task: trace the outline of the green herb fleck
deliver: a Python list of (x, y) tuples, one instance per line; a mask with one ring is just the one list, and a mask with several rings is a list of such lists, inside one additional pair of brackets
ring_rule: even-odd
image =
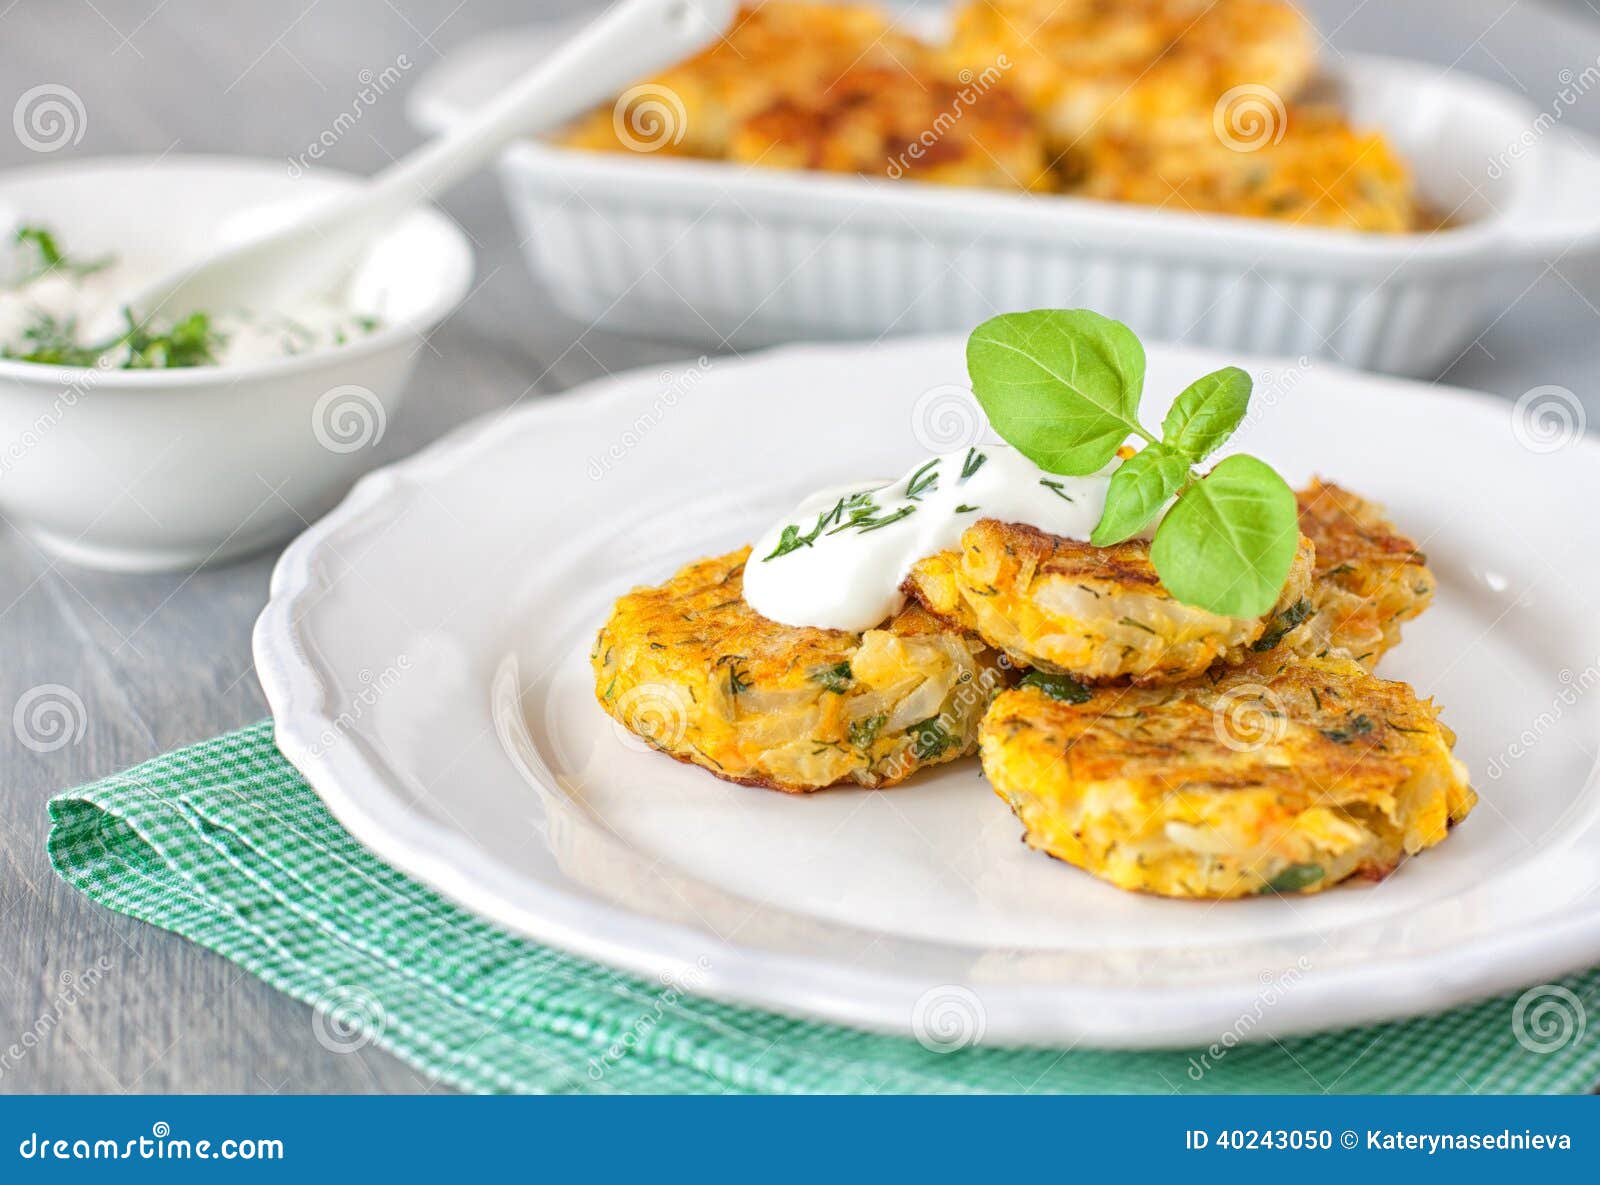
[(908, 731), (912, 739), (912, 752), (920, 761), (930, 761), (940, 756), (956, 744), (956, 739), (937, 716), (911, 725)]
[(825, 691), (841, 694), (848, 690), (853, 680), (850, 662), (844, 661), (833, 665), (816, 669), (810, 673), (809, 678), (822, 685)]
[(908, 481), (905, 496), (910, 499), (919, 499), (922, 494), (937, 487), (939, 460), (930, 460), (917, 470)]
[(1321, 881), (1325, 874), (1322, 866), (1314, 863), (1298, 863), (1288, 865), (1267, 882), (1261, 892), (1287, 893), (1300, 891)]
[(1346, 724), (1342, 728), (1322, 731), (1324, 736), (1337, 743), (1343, 744), (1348, 743), (1357, 738), (1371, 733), (1375, 727), (1373, 721), (1363, 713), (1347, 716)]
[(887, 719), (886, 713), (877, 713), (851, 722), (848, 728), (848, 735), (851, 745), (864, 752), (870, 750)]
[(1254, 652), (1264, 652), (1275, 648), (1287, 634), (1311, 616), (1313, 609), (1309, 600), (1302, 598), (1275, 616), (1271, 624), (1251, 647)]
[(1074, 704), (1081, 704), (1089, 701), (1093, 695), (1092, 691), (1070, 676), (1040, 671), (1029, 671), (1020, 681), (1019, 686), (1035, 688), (1053, 699)]

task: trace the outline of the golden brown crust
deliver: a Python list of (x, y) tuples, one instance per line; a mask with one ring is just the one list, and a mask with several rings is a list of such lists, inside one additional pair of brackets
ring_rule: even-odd
[(1165, 144), (1136, 134), (1111, 134), (1083, 142), (1068, 153), (1066, 190), (1084, 196), (1181, 210), (1273, 219), (1301, 225), (1398, 234), (1422, 228), (1426, 220), (1415, 194), (1411, 173), (1379, 132), (1353, 128), (1342, 114), (1325, 107), (1290, 107), (1281, 113), (1268, 102), (1238, 118), (1257, 120), (1228, 135)]
[(560, 141), (573, 147), (735, 161), (761, 167), (798, 168), (1035, 192), (1056, 191), (1112, 200), (1372, 231), (1404, 231), (1429, 225), (1414, 199), (1410, 174), (1379, 133), (1355, 128), (1331, 106), (1299, 98), (1314, 67), (1313, 31), (1291, 4), (1273, 0), (974, 0), (957, 10), (950, 43), (936, 46), (908, 36), (875, 7), (769, 0), (743, 9), (722, 41), (627, 92), (628, 102), (601, 106), (566, 130)]
[(1297, 494), (1302, 531), (1315, 543), (1316, 552), (1315, 575), (1310, 600), (1316, 615), (1292, 643), (1307, 653), (1345, 652), (1370, 669), (1400, 640), (1401, 624), (1421, 614), (1430, 604), (1436, 582), (1415, 542), (1400, 533), (1382, 506), (1319, 478)]
[[(948, 623), (973, 632), (1020, 663), (1095, 681), (1129, 678), (1138, 683), (1173, 683), (1193, 676), (1219, 661), (1237, 661), (1298, 604), (1308, 592), (1314, 553), (1305, 538), (1273, 612), (1256, 619), (1226, 618), (1176, 601), (1161, 584), (1150, 561), (1148, 540), (1134, 540), (1104, 548), (1048, 534), (1030, 526), (983, 519), (966, 530), (960, 552), (943, 552), (915, 564), (905, 586), (908, 593)], [(1293, 630), (1275, 630), (1280, 641)]]
[[(918, 73), (928, 70), (932, 59), (928, 47), (892, 29), (882, 12), (866, 6), (797, 3), (790, 0), (767, 0), (741, 8), (728, 32), (714, 45), (631, 90), (637, 100), (617, 116), (613, 104), (607, 103), (571, 127), (562, 141), (572, 146), (613, 151), (630, 150), (726, 159), (743, 122), (783, 101), (814, 99), (826, 95), (850, 70), (880, 68)], [(655, 115), (665, 115), (671, 124), (664, 135), (651, 121)]]
[(1004, 56), (1012, 64), (1009, 74), (1039, 113), (1059, 153), (1095, 137), (1120, 134), (1167, 142), (1201, 140), (1213, 136), (1213, 111), (1222, 95), (1239, 86), (1262, 87), (1286, 99), (1301, 91), (1315, 66), (1313, 30), (1292, 5), (1274, 0), (1083, 0), (973, 0), (957, 9), (950, 53), (969, 68)]
[(742, 581), (748, 549), (691, 563), (662, 585), (637, 589), (620, 598), (597, 639), (592, 658), (600, 705), (620, 723), (653, 747), (732, 781), (798, 793), (846, 781), (874, 787), (896, 784), (924, 765), (942, 763), (972, 751), (982, 711), (1005, 682), (1005, 673), (979, 640), (947, 629), (914, 605), (866, 634), (778, 625), (756, 613), (743, 599)]
[(1316, 892), (1352, 875), (1382, 876), (1402, 858), (1440, 842), (1476, 803), (1463, 766), (1450, 755), (1455, 737), (1405, 684), (1380, 680), (1347, 659), (1271, 655), (1171, 688), (1102, 687), (1078, 704), (1026, 684), (997, 698), (983, 724), (981, 746), (985, 774), (1023, 822), (1028, 843), (1128, 889), (1185, 897), (1237, 897), (1276, 887), (1281, 891)]
[(923, 68), (914, 71), (898, 65), (854, 66), (828, 88), (805, 94), (787, 94), (743, 121), (732, 136), (729, 159), (749, 164), (912, 179), (937, 183), (1033, 190), (1045, 188), (1051, 181), (1044, 147), (1023, 104), (1002, 85), (964, 85)]

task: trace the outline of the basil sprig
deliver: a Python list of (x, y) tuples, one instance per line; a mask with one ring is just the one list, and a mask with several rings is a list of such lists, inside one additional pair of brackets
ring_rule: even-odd
[(1248, 373), (1230, 366), (1199, 378), (1177, 396), (1163, 422), (1159, 440), (1138, 419), (1146, 362), (1140, 340), (1125, 325), (1085, 309), (1029, 311), (998, 316), (981, 324), (968, 339), (967, 358), (973, 391), (997, 433), (1046, 472), (1071, 476), (1089, 475), (1107, 466), (1130, 436), (1145, 446), (1113, 471), (1103, 515), (1090, 538), (1095, 546), (1109, 546), (1137, 535), (1171, 502), (1151, 545), (1151, 560), (1166, 589), (1178, 600), (1225, 616), (1256, 617), (1270, 610), (1280, 595), (1299, 546), (1297, 507), (1292, 490), (1271, 467), (1250, 455), (1232, 454), (1203, 474), (1195, 467), (1227, 441), (1245, 417), (1253, 384)]

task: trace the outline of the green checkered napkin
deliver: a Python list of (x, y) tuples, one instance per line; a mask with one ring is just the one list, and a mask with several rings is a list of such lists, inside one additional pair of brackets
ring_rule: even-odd
[(318, 1010), (311, 1022), (326, 1045), (337, 1050), (375, 1041), (439, 1080), (470, 1090), (582, 1092), (1579, 1092), (1600, 1083), (1600, 968), (1544, 988), (1569, 1021), (1591, 1015), (1594, 1024), (1547, 1027), (1529, 1003), (1514, 1026), (1515, 995), (1419, 1020), (1229, 1049), (1204, 1059), (1200, 1051), (1144, 1052), (967, 1049), (935, 1053), (914, 1042), (746, 1010), (685, 996), (673, 985), (641, 981), (506, 934), (385, 865), (344, 832), (273, 744), (269, 722), (170, 754), (51, 801), (50, 857), (61, 876), (100, 904), (177, 932), (221, 954)]

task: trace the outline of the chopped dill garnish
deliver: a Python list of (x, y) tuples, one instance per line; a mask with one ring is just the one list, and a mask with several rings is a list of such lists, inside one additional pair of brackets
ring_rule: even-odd
[(937, 716), (911, 725), (908, 731), (912, 739), (912, 752), (919, 760), (930, 761), (940, 756), (956, 744), (956, 739)]
[(905, 496), (910, 499), (919, 499), (922, 494), (937, 487), (939, 461), (935, 459), (927, 462), (913, 473), (907, 484)]
[(35, 258), (34, 266), (15, 282), (14, 287), (21, 287), (53, 272), (61, 272), (75, 279), (80, 279), (105, 269), (115, 263), (115, 255), (108, 255), (90, 260), (78, 260), (70, 258), (62, 251), (52, 231), (42, 226), (26, 225), (16, 228), (13, 241), (21, 247), (31, 248)]
[(1356, 738), (1371, 733), (1375, 727), (1373, 721), (1364, 714), (1347, 715), (1347, 722), (1343, 728), (1322, 731), (1324, 736), (1337, 743), (1348, 743)]
[(862, 751), (870, 750), (887, 719), (886, 713), (877, 713), (849, 723), (848, 735), (851, 745)]
[(740, 668), (739, 664), (745, 656), (739, 655), (727, 655), (719, 658), (716, 664), (720, 666), (727, 665), (729, 673), (729, 690), (731, 695), (735, 697), (753, 686), (753, 681), (749, 676), (748, 671)]
[(1275, 616), (1272, 624), (1250, 648), (1255, 652), (1264, 652), (1275, 648), (1288, 633), (1312, 615), (1313, 609), (1309, 600), (1302, 598)]
[(825, 691), (841, 694), (848, 690), (852, 683), (853, 677), (849, 661), (844, 661), (833, 665), (816, 669), (808, 675), (811, 680), (822, 685)]

